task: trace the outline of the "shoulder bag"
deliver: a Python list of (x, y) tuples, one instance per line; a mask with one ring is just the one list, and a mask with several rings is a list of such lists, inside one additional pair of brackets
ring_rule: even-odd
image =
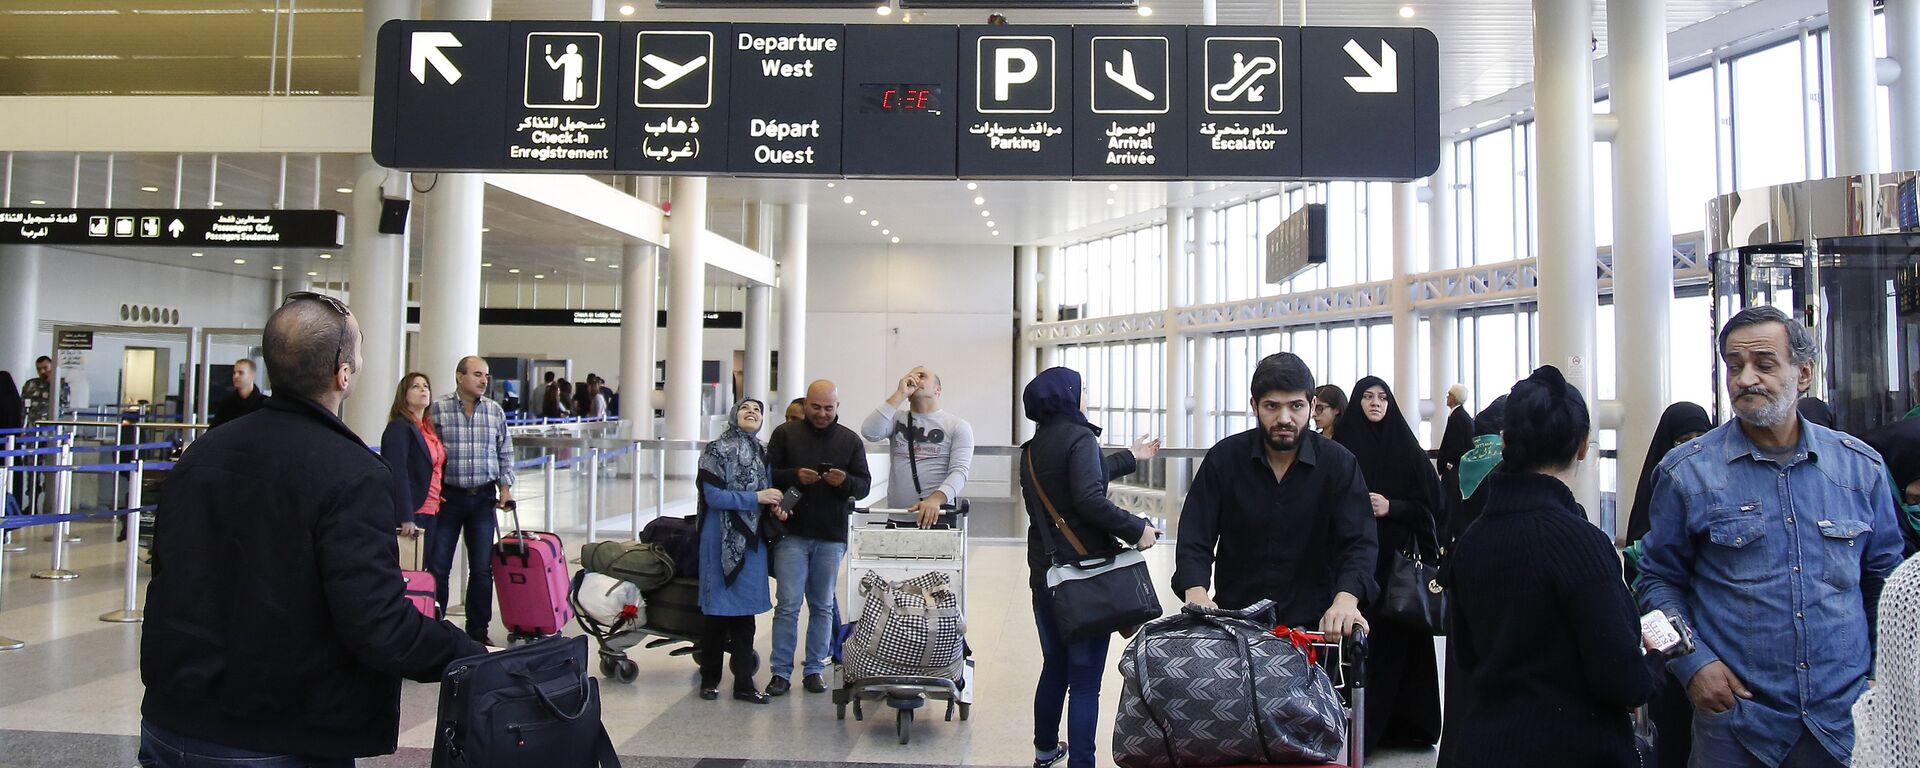
[(1447, 624), (1447, 600), (1446, 591), (1439, 579), (1440, 567), (1440, 550), (1436, 542), (1433, 547), (1431, 559), (1422, 553), (1420, 544), (1414, 544), (1411, 552), (1394, 552), (1387, 556), (1393, 558), (1386, 583), (1381, 585), (1379, 618), (1433, 635), (1445, 635)]
[(1025, 458), (1027, 474), (1053, 525), (1072, 548), (1077, 558), (1064, 561), (1047, 536), (1043, 536), (1054, 564), (1047, 570), (1047, 587), (1049, 604), (1059, 630), (1067, 642), (1074, 642), (1136, 627), (1161, 616), (1161, 608), (1153, 588), (1144, 555), (1137, 549), (1127, 548), (1108, 556), (1092, 556), (1053, 505), (1035, 471), (1030, 450)]

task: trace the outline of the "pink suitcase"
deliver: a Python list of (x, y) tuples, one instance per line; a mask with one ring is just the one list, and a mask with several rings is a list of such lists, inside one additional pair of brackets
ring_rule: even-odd
[(403, 562), (401, 573), (404, 582), (403, 591), (404, 599), (429, 619), (440, 619), (437, 598), (437, 581), (433, 575), (424, 569), (424, 564), (421, 558), (420, 541), (425, 536), (418, 536), (413, 539), (414, 562), (413, 567), (422, 570), (407, 570)]
[(571, 582), (567, 572), (568, 566), (560, 536), (551, 532), (526, 531), (520, 528), (516, 509), (514, 513), (516, 529), (502, 536), (494, 546), (491, 558), (494, 580), (500, 603), (502, 623), (509, 629), (508, 641), (529, 640), (556, 634), (574, 617), (568, 599)]

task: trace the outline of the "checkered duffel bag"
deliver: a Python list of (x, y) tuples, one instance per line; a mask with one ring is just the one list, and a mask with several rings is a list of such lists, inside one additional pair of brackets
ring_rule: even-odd
[(870, 571), (862, 578), (860, 589), (865, 600), (863, 612), (844, 648), (849, 681), (892, 676), (925, 676), (959, 679), (964, 656), (965, 624), (958, 593), (952, 588), (948, 574), (934, 571), (902, 582), (890, 582)]

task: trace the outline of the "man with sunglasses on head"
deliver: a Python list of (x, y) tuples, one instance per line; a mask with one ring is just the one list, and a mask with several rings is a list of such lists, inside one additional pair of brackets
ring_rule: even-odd
[(142, 716), (139, 763), (150, 768), (201, 768), (247, 766), (352, 766), (354, 759), (395, 752), (399, 722), (400, 678), (436, 682), (449, 661), (486, 651), (452, 625), (425, 617), (405, 601), (392, 522), (391, 477), (384, 463), (336, 416), (360, 369), (360, 330), (346, 306), (328, 296), (294, 293), (264, 328), (265, 362), (278, 390), (259, 412), (200, 437), (172, 470), (157, 513), (168, 520), (165, 536), (156, 537), (141, 646)]
[(429, 571), (437, 578), (438, 600), (446, 606), (449, 577), (456, 548), (464, 533), (469, 567), (466, 599), (466, 630), (474, 640), (491, 645), (487, 635), (492, 613), (493, 585), (490, 556), (498, 523), (496, 510), (512, 506), (513, 450), (503, 407), (484, 396), (491, 376), (487, 362), (478, 356), (467, 356), (456, 365), (456, 391), (431, 405), (429, 416), (445, 447), (446, 459), (442, 490), (443, 505), (428, 540)]

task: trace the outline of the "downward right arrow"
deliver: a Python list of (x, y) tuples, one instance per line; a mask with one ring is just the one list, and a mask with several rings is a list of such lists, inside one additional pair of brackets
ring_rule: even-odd
[(1358, 93), (1397, 93), (1397, 53), (1385, 40), (1381, 41), (1381, 56), (1377, 61), (1355, 40), (1350, 39), (1343, 48), (1354, 62), (1368, 73), (1364, 76), (1346, 76), (1345, 81)]

